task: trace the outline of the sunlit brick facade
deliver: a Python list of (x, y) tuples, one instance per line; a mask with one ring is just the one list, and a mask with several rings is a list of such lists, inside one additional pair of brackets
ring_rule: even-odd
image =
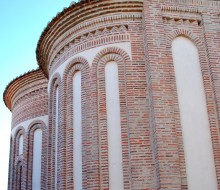
[(4, 95), (5, 104), (12, 112), (12, 127), (8, 189), (12, 190), (41, 189), (61, 189), (120, 190), (124, 189), (135, 190), (169, 189), (214, 190), (220, 189), (220, 139), (219, 135), (220, 105), (220, 1), (183, 0), (87, 0), (74, 3), (56, 15), (44, 30), (39, 40), (36, 51), (39, 69), (27, 73), (11, 82), (6, 89)]

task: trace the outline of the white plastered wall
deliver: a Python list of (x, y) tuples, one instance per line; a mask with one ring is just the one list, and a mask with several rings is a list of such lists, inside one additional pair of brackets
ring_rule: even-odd
[(73, 157), (74, 163), (74, 189), (81, 190), (83, 189), (82, 184), (82, 112), (81, 101), (82, 103), (81, 96), (81, 72), (79, 71), (77, 72), (76, 72), (73, 78), (73, 121), (74, 141), (74, 153)]
[(20, 135), (19, 140), (19, 155), (22, 155), (23, 153), (23, 135)]
[(210, 131), (205, 92), (200, 64), (198, 51), (195, 45), (191, 41), (186, 38), (182, 37), (177, 37), (173, 42), (172, 46), (174, 65), (178, 97), (182, 130), (183, 135), (184, 149), (186, 165), (188, 188), (190, 190), (217, 190), (217, 181), (214, 160), (212, 144)]
[(41, 188), (41, 171), (42, 153), (42, 129), (36, 129), (34, 132), (33, 152), (33, 159), (32, 176), (32, 190), (40, 190)]
[(121, 127), (120, 106), (119, 90), (118, 69), (118, 64), (115, 62), (110, 62), (105, 65), (105, 78), (106, 98), (107, 120), (108, 153), (109, 167), (109, 189), (112, 190), (123, 190), (124, 188), (123, 172), (122, 153)]

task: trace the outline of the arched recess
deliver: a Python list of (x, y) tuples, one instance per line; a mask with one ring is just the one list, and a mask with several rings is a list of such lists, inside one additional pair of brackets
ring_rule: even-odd
[(21, 190), (24, 189), (25, 186), (24, 185), (23, 177), (22, 177), (24, 172), (23, 169), (23, 167), (22, 160), (21, 160), (17, 161), (15, 168), (16, 168), (15, 174), (16, 172), (15, 180), (15, 184), (13, 185), (15, 185), (13, 189), (17, 190)]
[(96, 89), (97, 89), (97, 93), (98, 125), (99, 150), (100, 176), (100, 185), (101, 185), (100, 189), (113, 188), (112, 184), (109, 184), (110, 175), (109, 174), (110, 170), (109, 165), (109, 158), (108, 139), (107, 120), (106, 99), (105, 76), (105, 67), (107, 63), (112, 62), (117, 63), (118, 71), (119, 96), (120, 102), (120, 116), (122, 151), (123, 152), (122, 159), (122, 166), (123, 172), (122, 177), (124, 189), (130, 189), (132, 184), (131, 177), (130, 152), (129, 153), (130, 148), (129, 139), (128, 119), (127, 100), (126, 74), (126, 65), (129, 65), (131, 61), (129, 56), (126, 52), (119, 48), (115, 47), (106, 48), (99, 53), (98, 53), (93, 62), (93, 71), (96, 75), (97, 80), (97, 84)]
[[(35, 121), (34, 121), (29, 125), (28, 130), (28, 148), (29, 152), (28, 157), (28, 185), (28, 189), (45, 189), (46, 185), (46, 180), (45, 182), (46, 176), (46, 158), (47, 150), (45, 145), (47, 144), (47, 129), (46, 125), (43, 121), (39, 120)], [(36, 133), (34, 133), (38, 130), (40, 130), (42, 135), (40, 139), (38, 138), (40, 137), (36, 137)], [(41, 147), (36, 148), (39, 143)]]
[[(64, 119), (65, 125), (64, 131), (65, 145), (63, 150), (66, 154), (66, 158), (68, 158), (66, 161), (66, 174), (67, 178), (66, 187), (68, 189), (72, 189), (89, 188), (89, 182), (87, 182), (87, 178), (88, 166), (90, 165), (87, 160), (87, 155), (91, 155), (87, 151), (92, 151), (87, 149), (88, 143), (86, 143), (92, 140), (87, 136), (89, 125), (88, 119), (88, 115), (90, 110), (88, 106), (88, 100), (91, 94), (88, 92), (90, 75), (89, 72), (89, 65), (86, 59), (81, 57), (77, 57), (70, 62), (67, 66), (64, 72), (63, 78), (64, 90)], [(74, 77), (80, 73), (81, 75), (81, 89), (77, 89), (81, 91), (81, 111), (80, 116), (74, 115), (74, 105), (75, 99), (74, 94)], [(78, 118), (75, 117), (81, 117), (81, 137), (79, 137), (79, 130), (74, 131), (74, 127), (79, 124)], [(79, 143), (78, 145), (74, 144), (74, 137), (76, 138), (76, 133), (78, 134), (77, 138), (81, 138), (81, 146)], [(73, 156), (77, 148), (79, 152), (81, 148), (82, 157), (80, 159), (79, 155)], [(92, 178), (92, 174), (89, 174), (90, 179)], [(80, 172), (76, 172), (77, 167)], [(76, 182), (76, 178), (81, 178)], [(76, 168), (74, 165), (79, 164)], [(79, 96), (77, 99), (79, 100)], [(77, 159), (78, 161), (74, 160)]]
[(47, 177), (46, 182), (48, 190), (49, 189), (56, 189), (61, 185), (61, 183), (60, 179), (58, 184), (58, 179), (61, 174), (62, 171), (58, 170), (58, 165), (59, 167), (62, 163), (60, 148), (62, 143), (62, 131), (60, 123), (61, 114), (61, 108), (62, 90), (61, 79), (60, 75), (56, 73), (51, 80), (49, 94), (49, 111), (48, 118), (49, 116), (48, 133), (48, 150), (47, 156), (48, 154), (47, 169)]
[[(21, 126), (17, 128), (14, 137), (14, 142), (12, 146), (13, 146), (13, 156), (11, 162), (12, 162), (11, 166), (12, 171), (11, 175), (12, 179), (10, 180), (11, 182), (12, 189), (19, 189), (17, 188), (17, 184), (21, 178), (22, 180), (22, 185), (25, 185), (25, 181), (26, 181), (25, 175), (23, 176), (24, 171), (26, 163), (26, 150), (25, 146), (26, 138), (25, 131), (24, 127), (21, 127)], [(23, 152), (20, 156), (19, 153), (19, 146), (21, 146), (23, 147)], [(23, 137), (23, 144), (21, 145), (19, 142), (19, 140), (22, 135)], [(18, 171), (20, 168), (21, 165), (22, 169), (22, 172), (18, 172)], [(18, 164), (20, 163), (20, 165)], [(22, 187), (23, 189), (23, 186)]]
[[(174, 69), (172, 53), (172, 44), (173, 40), (179, 37), (184, 37), (192, 42), (197, 47), (199, 55), (200, 65), (203, 80), (206, 99), (208, 113), (210, 125), (210, 129), (213, 148), (214, 154), (216, 173), (220, 173), (220, 166), (218, 163), (218, 152), (220, 148), (219, 129), (219, 124), (218, 117), (216, 113), (218, 113), (217, 108), (215, 91), (213, 87), (212, 71), (210, 67), (210, 63), (207, 54), (207, 49), (204, 42), (202, 40), (203, 38), (195, 34), (193, 31), (184, 29), (178, 29), (168, 34), (166, 48), (167, 46), (167, 60), (171, 60), (169, 62), (170, 71), (169, 69), (170, 75), (170, 80), (171, 86), (173, 93), (173, 101), (174, 115), (175, 127), (177, 138), (179, 154), (180, 171), (181, 179), (181, 188), (188, 188), (186, 174), (186, 165), (184, 155), (183, 138), (180, 118), (180, 114), (178, 104), (178, 100), (176, 84)], [(220, 179), (218, 179), (218, 186), (220, 189)]]
[[(18, 127), (18, 129), (16, 130), (14, 138), (15, 138), (15, 144), (16, 142), (15, 147), (15, 156), (19, 156), (23, 154), (24, 152), (25, 135), (25, 129), (22, 127)], [(21, 141), (21, 137), (23, 138)], [(23, 146), (21, 145), (23, 144)], [(22, 148), (22, 152), (21, 150)], [(20, 155), (19, 153), (20, 151)], [(23, 143), (22, 142), (23, 140)]]
[(199, 56), (199, 52), (197, 48), (192, 41), (184, 37), (180, 36), (172, 40), (172, 50), (174, 69), (176, 83), (177, 99), (178, 99), (180, 123), (182, 131), (183, 143), (185, 159), (186, 169), (187, 183), (189, 189), (217, 189), (217, 181), (216, 174), (212, 140), (211, 135), (209, 116), (207, 107), (207, 103), (203, 77), (200, 62)]

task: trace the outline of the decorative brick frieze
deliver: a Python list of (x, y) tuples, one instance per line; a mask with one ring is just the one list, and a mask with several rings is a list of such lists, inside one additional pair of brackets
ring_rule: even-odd
[(64, 62), (69, 58), (76, 54), (92, 48), (109, 44), (113, 43), (128, 42), (129, 42), (129, 38), (130, 38), (128, 34), (109, 34), (111, 35), (100, 36), (96, 38), (92, 39), (90, 39), (74, 44), (72, 44), (56, 57), (50, 69), (50, 75), (56, 70), (58, 66)]
[(130, 22), (137, 19), (141, 19), (142, 17), (141, 13), (127, 13), (125, 14), (113, 14), (105, 15), (105, 17), (100, 16), (94, 19), (83, 21), (85, 22), (80, 23), (72, 28), (71, 28), (54, 43), (52, 49), (53, 49), (52, 54), (49, 61), (50, 65), (54, 57), (57, 53), (59, 51), (62, 49), (65, 49), (65, 47), (68, 47), (68, 43), (70, 46), (70, 42), (78, 42), (80, 41), (80, 37), (88, 34), (89, 33), (95, 33), (96, 38), (105, 28), (111, 29), (109, 28), (117, 27), (125, 25)]
[(48, 107), (47, 106), (48, 102), (48, 98), (47, 87), (48, 81), (43, 74), (41, 70), (36, 70), (29, 72), (19, 77), (10, 83), (6, 89), (4, 93), (4, 99), (6, 104), (11, 111), (12, 109), (12, 128), (16, 126), (20, 123), (27, 120), (32, 119), (36, 117), (47, 115), (48, 111)]
[[(50, 61), (48, 56), (50, 56), (52, 48), (52, 44), (56, 42), (59, 37), (60, 37), (71, 28), (72, 28), (86, 20), (91, 20), (95, 18), (100, 16), (104, 17), (110, 13), (118, 14), (120, 11), (122, 14), (125, 13), (129, 16), (129, 13), (141, 13), (143, 8), (142, 4), (142, 0), (138, 1), (139, 0), (133, 1), (101, 1), (103, 2), (95, 1), (85, 2), (87, 6), (81, 4), (81, 2), (75, 5), (75, 4), (64, 10), (63, 14), (58, 14), (48, 25), (42, 34), (38, 43), (37, 52), (37, 57), (38, 61), (43, 69), (44, 73), (47, 73), (45, 61)], [(44, 48), (44, 52), (41, 51), (42, 48)]]
[[(38, 90), (36, 95), (36, 91), (31, 93), (27, 95), (26, 94), (24, 99), (23, 97), (18, 104), (17, 102), (13, 109), (12, 127), (16, 126), (20, 123), (26, 120), (32, 119), (36, 117), (47, 115), (48, 111), (47, 109), (48, 99), (47, 88), (43, 88), (45, 89), (39, 90)], [(29, 110), (27, 113), (26, 110)]]
[[(126, 25), (113, 25), (115, 26), (110, 26), (103, 28), (96, 29), (93, 31), (87, 32), (80, 36), (74, 38), (70, 37), (64, 40), (69, 42), (65, 42), (65, 47), (61, 46), (62, 48), (58, 53), (57, 50), (59, 46), (56, 46), (56, 50), (51, 56), (51, 60), (52, 64), (49, 65), (49, 70), (55, 70), (50, 68), (53, 67), (53, 64), (60, 64), (58, 63), (53, 63), (56, 62), (64, 62), (64, 60), (60, 61), (58, 60), (61, 59), (64, 55), (67, 59), (71, 54), (71, 56), (77, 53), (99, 46), (111, 43), (123, 42), (124, 41), (129, 41), (129, 35), (126, 35), (127, 30), (128, 26)], [(65, 54), (67, 54), (68, 53), (67, 57)]]
[(36, 90), (38, 90), (43, 87), (46, 87), (47, 81), (47, 80), (40, 69), (38, 69), (25, 73), (25, 74), (18, 77), (11, 82), (9, 83), (4, 92), (3, 98), (6, 105), (10, 110), (13, 109), (12, 105), (15, 104), (15, 103), (20, 96), (23, 97), (24, 95)]

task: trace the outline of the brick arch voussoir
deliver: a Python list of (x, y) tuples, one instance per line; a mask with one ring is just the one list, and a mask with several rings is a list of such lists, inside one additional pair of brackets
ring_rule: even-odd
[(14, 136), (14, 144), (15, 150), (14, 148), (15, 157), (17, 155), (19, 147), (19, 142), (18, 144), (19, 138), (22, 134), (23, 135), (24, 141), (25, 142), (26, 135), (25, 130), (26, 129), (22, 126), (21, 126), (17, 128)]
[(100, 61), (99, 64), (104, 64), (111, 61), (116, 61), (114, 62), (120, 63), (124, 62), (124, 60), (120, 55), (116, 54), (108, 54), (104, 56), (103, 56)]
[[(111, 61), (116, 61), (116, 62), (118, 61), (112, 58), (116, 58), (118, 57), (116, 55), (120, 56), (117, 58), (120, 59), (118, 58), (121, 57), (121, 61), (122, 60), (125, 62), (132, 60), (131, 59), (127, 53), (127, 51), (126, 53), (123, 49), (116, 47), (108, 47), (104, 49), (99, 52), (94, 59), (93, 64), (91, 64), (95, 67), (97, 67), (98, 63), (102, 63), (100, 62), (108, 60), (108, 58), (111, 58), (112, 59)], [(107, 57), (105, 56), (108, 55)], [(115, 55), (116, 57), (114, 57)], [(111, 57), (108, 57), (109, 56)], [(110, 59), (109, 60), (110, 61)]]
[(41, 120), (37, 120), (33, 121), (29, 124), (27, 132), (28, 132), (29, 135), (30, 133), (35, 131), (37, 129), (42, 129), (43, 132), (46, 128), (46, 126), (45, 122), (44, 122)]
[(25, 128), (23, 126), (19, 126), (16, 130), (14, 135), (14, 139), (18, 138), (20, 135), (25, 135)]
[(183, 29), (179, 29), (177, 30), (176, 30), (168, 35), (167, 39), (168, 39), (169, 46), (172, 47), (172, 41), (176, 38), (181, 36), (186, 38), (193, 42), (196, 46), (199, 49), (203, 44), (201, 40), (193, 33), (189, 30)]
[(52, 81), (50, 85), (50, 89), (49, 87), (50, 91), (51, 92), (52, 92), (54, 88), (58, 85), (59, 86), (60, 85), (62, 80), (61, 81), (61, 76), (57, 73), (55, 74), (54, 74), (51, 80)]
[[(64, 73), (63, 78), (65, 82), (70, 74), (72, 74), (70, 75), (74, 74), (72, 70), (79, 70), (81, 71), (85, 69), (89, 68), (89, 64), (87, 60), (85, 58), (81, 57), (77, 57), (75, 58), (67, 65), (65, 70)], [(75, 67), (74, 68), (74, 69), (71, 68)]]

